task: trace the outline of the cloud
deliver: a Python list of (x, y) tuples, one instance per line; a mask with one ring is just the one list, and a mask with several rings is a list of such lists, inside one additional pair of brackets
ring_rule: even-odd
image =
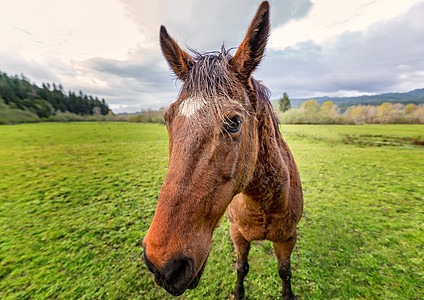
[(392, 19), (407, 12), (413, 4), (419, 2), (419, 0), (406, 0), (402, 1), (394, 0), (375, 0), (373, 1), (367, 0), (345, 1), (321, 0), (316, 2), (308, 12), (306, 18), (292, 18), (288, 23), (283, 26), (275, 26), (269, 42), (269, 48), (282, 50), (289, 46), (294, 46), (298, 43), (310, 40), (320, 44), (347, 31), (364, 31), (371, 25), (375, 23)]
[(138, 107), (138, 110), (142, 108), (157, 108), (171, 104), (175, 99), (177, 92), (177, 86), (167, 66), (161, 62), (161, 59), (154, 56), (149, 60), (145, 61), (139, 60), (122, 61), (102, 59), (93, 59), (86, 62), (86, 67), (96, 73), (96, 77), (102, 78), (109, 84), (101, 90), (107, 94), (110, 103), (116, 105), (120, 105), (124, 107)]
[(424, 3), (420, 3), (411, 8), (406, 14), (390, 20), (378, 22), (364, 31), (346, 32), (321, 44), (314, 41), (303, 42), (283, 50), (269, 50), (268, 54), (256, 76), (263, 79), (277, 96), (286, 91), (293, 97), (305, 97), (317, 95), (344, 93), (376, 93), (392, 91), (406, 91), (417, 88), (423, 87), (424, 77), (424, 36), (420, 33), (424, 27), (424, 19), (420, 16), (424, 15)]
[[(150, 40), (157, 42), (159, 25), (165, 25), (170, 33), (182, 46), (187, 45), (199, 51), (205, 51), (218, 50), (224, 42), (227, 47), (236, 47), (240, 44), (255, 13), (261, 1), (229, 0), (216, 0), (212, 2), (188, 0), (176, 1), (172, 0), (154, 1), (149, 2), (130, 0), (120, 0), (125, 6), (126, 14), (137, 24), (140, 31), (149, 36)], [(312, 7), (312, 2), (308, 0), (270, 0), (271, 9), (271, 22), (273, 27), (280, 26), (294, 19), (299, 19), (305, 16)]]

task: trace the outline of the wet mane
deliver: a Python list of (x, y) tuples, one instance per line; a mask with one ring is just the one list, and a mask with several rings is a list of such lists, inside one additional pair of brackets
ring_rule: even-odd
[[(226, 49), (222, 46), (220, 51), (215, 51), (202, 53), (192, 49), (190, 49), (194, 63), (180, 92), (186, 97), (201, 97), (214, 107), (217, 111), (221, 111), (221, 103), (216, 100), (222, 97), (231, 100), (234, 94), (240, 93), (240, 84), (234, 74), (229, 63), (233, 56), (229, 53), (232, 49)], [(270, 101), (270, 90), (259, 81), (251, 77), (251, 83), (257, 102), (257, 114), (265, 113), (270, 114), (275, 131), (279, 136), (279, 130), (278, 126), (279, 122)]]
[(258, 101), (258, 114), (259, 114), (264, 110), (265, 110), (264, 114), (269, 114), (271, 118), (275, 132), (277, 137), (281, 137), (281, 134), (279, 130), (279, 121), (277, 115), (276, 115), (271, 102), (269, 98), (270, 98), (270, 94), (271, 94), (269, 89), (259, 81), (255, 80), (252, 76), (251, 79), (251, 83), (255, 92), (257, 101)]
[(216, 51), (203, 53), (190, 49), (193, 54), (192, 58), (195, 63), (192, 67), (189, 73), (182, 90), (186, 96), (200, 96), (206, 99), (213, 98), (220, 96), (229, 97), (228, 92), (236, 88), (237, 83), (230, 69), (229, 61), (230, 61), (232, 57), (229, 53), (223, 46), (220, 51)]

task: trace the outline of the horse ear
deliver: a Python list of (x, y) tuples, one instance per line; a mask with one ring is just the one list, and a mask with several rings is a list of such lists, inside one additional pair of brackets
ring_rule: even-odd
[(187, 77), (189, 72), (194, 63), (190, 55), (181, 49), (172, 37), (168, 33), (165, 27), (162, 25), (160, 28), (160, 44), (162, 52), (167, 61), (174, 72), (179, 79), (184, 81)]
[(264, 0), (259, 7), (248, 29), (246, 36), (234, 56), (230, 61), (237, 73), (239, 73), (244, 79), (248, 80), (251, 74), (259, 64), (262, 58), (268, 38), (270, 29), (270, 7), (268, 2)]

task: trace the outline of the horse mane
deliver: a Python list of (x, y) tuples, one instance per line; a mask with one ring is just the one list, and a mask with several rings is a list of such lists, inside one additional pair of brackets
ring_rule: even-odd
[(251, 83), (255, 93), (257, 101), (258, 101), (258, 113), (261, 113), (265, 108), (265, 114), (269, 114), (271, 118), (274, 129), (277, 137), (281, 137), (282, 138), (281, 134), (279, 130), (279, 121), (272, 104), (270, 100), (270, 97), (271, 93), (269, 89), (259, 81), (251, 77)]

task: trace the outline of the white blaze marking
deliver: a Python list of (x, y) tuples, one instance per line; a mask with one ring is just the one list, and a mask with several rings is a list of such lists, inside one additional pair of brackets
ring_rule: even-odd
[(179, 110), (181, 114), (187, 118), (191, 117), (192, 116), (199, 110), (204, 106), (206, 105), (206, 101), (204, 98), (200, 97), (189, 97), (184, 100), (180, 105)]

